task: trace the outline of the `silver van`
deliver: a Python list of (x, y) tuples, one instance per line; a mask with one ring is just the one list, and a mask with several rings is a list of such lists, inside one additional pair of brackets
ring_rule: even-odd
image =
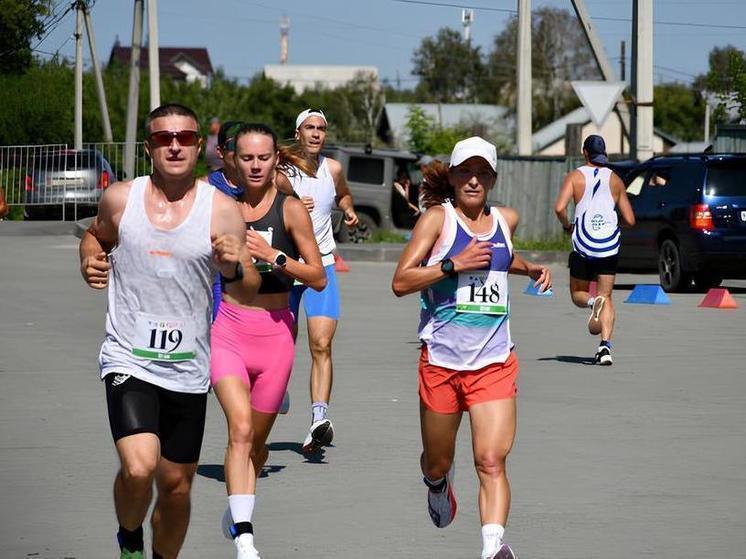
[(416, 220), (403, 198), (396, 193), (393, 186), (395, 178), (402, 172), (406, 172), (415, 186), (410, 189), (410, 202), (417, 206), (417, 185), (421, 184), (421, 173), (417, 163), (418, 157), (414, 152), (390, 149), (374, 149), (369, 146), (341, 146), (327, 145), (322, 154), (341, 163), (353, 197), (355, 209), (360, 220), (359, 226), (353, 230), (349, 230), (344, 226), (342, 212), (335, 210), (333, 217), (335, 236), (340, 242), (364, 242), (378, 229), (392, 229), (411, 230)]

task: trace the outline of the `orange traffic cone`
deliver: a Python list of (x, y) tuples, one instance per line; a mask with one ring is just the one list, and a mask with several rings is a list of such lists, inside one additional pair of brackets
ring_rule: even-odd
[(350, 267), (341, 256), (335, 253), (334, 255), (335, 261), (335, 272), (350, 272)]
[(728, 289), (722, 288), (711, 288), (699, 304), (698, 307), (705, 307), (725, 309), (734, 309), (738, 308), (738, 305), (729, 292)]

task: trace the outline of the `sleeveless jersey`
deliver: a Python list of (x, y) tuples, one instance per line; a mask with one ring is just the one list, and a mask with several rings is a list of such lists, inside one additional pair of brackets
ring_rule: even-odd
[(485, 234), (475, 235), (461, 219), (450, 202), (444, 202), (445, 220), (439, 238), (423, 264), (432, 265), (459, 254), (475, 236), (478, 241), (492, 242), (492, 259), (488, 269), (459, 273), (455, 278), (446, 277), (423, 291), (421, 299), (422, 306), (419, 333), (420, 340), (427, 345), (430, 364), (458, 370), (475, 370), (491, 364), (505, 362), (509, 356), (513, 346), (510, 333), (509, 321), (510, 307), (507, 275), (512, 259), (512, 246), (509, 227), (497, 208), (489, 208), (493, 223), (492, 229)]
[(322, 256), (322, 264), (326, 266), (334, 264), (334, 257), (332, 253), (336, 247), (333, 235), (331, 215), (336, 196), (335, 184), (326, 157), (320, 155), (320, 163), (315, 177), (311, 177), (293, 166), (294, 173), (290, 172), (288, 178), (295, 192), (300, 196), (311, 196), (314, 200), (314, 209), (310, 212), (315, 236)]
[(588, 166), (583, 166), (578, 169), (583, 175), (585, 179), (585, 187), (583, 195), (575, 209), (575, 219), (572, 240), (574, 250), (584, 257), (591, 258), (604, 258), (618, 254), (621, 234), (610, 185), (610, 179), (612, 173), (611, 169)]
[[(298, 249), (285, 227), (283, 207), (288, 196), (281, 192), (277, 191), (274, 201), (266, 214), (257, 220), (245, 223), (247, 230), (252, 229), (261, 234), (272, 247), (285, 253), (289, 258), (298, 259)], [(279, 270), (275, 271), (270, 263), (259, 261), (255, 263), (261, 277), (261, 282), (258, 292), (260, 294), (289, 292), (292, 288), (294, 279)]]
[(133, 181), (119, 227), (119, 243), (108, 256), (111, 264), (106, 322), (106, 333), (99, 357), (102, 378), (111, 373), (129, 374), (149, 383), (172, 391), (188, 393), (206, 393), (209, 387), (211, 307), (212, 301), (211, 284), (216, 271), (212, 260), (211, 221), (214, 188), (207, 183), (197, 182), (193, 206), (183, 222), (172, 230), (161, 230), (153, 225), (146, 214), (145, 197), (149, 180), (148, 176), (137, 178)]

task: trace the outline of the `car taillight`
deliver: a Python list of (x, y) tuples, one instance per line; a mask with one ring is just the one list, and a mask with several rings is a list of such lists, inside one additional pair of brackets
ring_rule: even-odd
[(110, 177), (108, 171), (105, 170), (101, 173), (98, 187), (102, 189), (106, 189), (109, 186), (110, 182)]
[(690, 228), (706, 231), (710, 231), (714, 229), (714, 225), (711, 211), (707, 204), (697, 204), (690, 207)]
[(29, 192), (33, 191), (33, 186), (32, 177), (27, 175), (25, 178), (25, 192)]

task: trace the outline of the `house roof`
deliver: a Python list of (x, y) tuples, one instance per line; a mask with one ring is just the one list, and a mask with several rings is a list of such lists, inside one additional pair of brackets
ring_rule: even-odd
[[(212, 75), (214, 71), (207, 48), (199, 47), (159, 47), (159, 65), (161, 74), (176, 79), (184, 79), (184, 74), (174, 63), (184, 60), (188, 62), (204, 75)], [(126, 66), (130, 63), (131, 48), (115, 44), (112, 48), (109, 60), (109, 65), (115, 61)], [(144, 45), (140, 50), (140, 70), (148, 70), (148, 47)]]
[[(532, 144), (534, 153), (537, 153), (564, 137), (566, 130), (567, 124), (586, 124), (592, 121), (589, 111), (583, 106), (581, 106), (537, 131), (532, 136)], [(672, 145), (676, 145), (679, 140), (655, 127), (654, 133)]]

